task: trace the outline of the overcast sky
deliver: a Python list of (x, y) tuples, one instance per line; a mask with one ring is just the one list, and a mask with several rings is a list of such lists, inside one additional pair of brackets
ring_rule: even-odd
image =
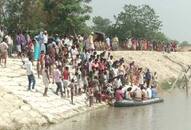
[(92, 0), (91, 6), (93, 7), (93, 16), (101, 16), (107, 18), (113, 19), (113, 15), (117, 15), (120, 11), (122, 11), (124, 5), (127, 4), (134, 4), (136, 5), (147, 4), (154, 8), (156, 12), (160, 17), (160, 19), (163, 23), (162, 33), (163, 31), (168, 37), (172, 39), (176, 39), (180, 41), (185, 41), (183, 40), (191, 41), (191, 0)]

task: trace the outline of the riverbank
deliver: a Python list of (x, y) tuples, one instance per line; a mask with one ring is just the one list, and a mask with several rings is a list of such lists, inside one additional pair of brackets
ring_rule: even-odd
[[(0, 68), (0, 105), (1, 103), (0, 112), (3, 114), (0, 118), (0, 129), (4, 130), (17, 129), (26, 129), (33, 128), (45, 125), (58, 123), (66, 119), (76, 115), (84, 112), (93, 110), (98, 108), (108, 106), (105, 104), (98, 104), (92, 107), (91, 108), (87, 106), (86, 97), (85, 95), (74, 97), (74, 101), (75, 105), (70, 104), (70, 99), (63, 99), (53, 93), (55, 90), (56, 86), (52, 85), (48, 93), (49, 97), (43, 97), (42, 95), (44, 87), (41, 79), (37, 79), (37, 92), (27, 92), (27, 79), (25, 70), (21, 69), (22, 63), (19, 59), (9, 59), (8, 62), (7, 68)], [(154, 71), (158, 72), (159, 82), (161, 82), (170, 78), (176, 78), (182, 70), (182, 66), (190, 65), (191, 61), (190, 56), (191, 52), (180, 52), (176, 53), (164, 54), (160, 52), (148, 52), (122, 51), (120, 52), (112, 52), (115, 58), (119, 58), (123, 57), (127, 63), (134, 61), (139, 65), (143, 67), (147, 67)]]

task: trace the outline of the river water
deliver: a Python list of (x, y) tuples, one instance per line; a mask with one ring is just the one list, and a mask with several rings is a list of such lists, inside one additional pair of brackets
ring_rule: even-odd
[(63, 123), (49, 127), (49, 128), (45, 130), (191, 130), (191, 97), (186, 97), (184, 92), (174, 92), (170, 93), (172, 94), (167, 93), (163, 95), (165, 102), (163, 103), (146, 106), (139, 107), (123, 108), (114, 108), (112, 107), (101, 109), (74, 117), (63, 122)]

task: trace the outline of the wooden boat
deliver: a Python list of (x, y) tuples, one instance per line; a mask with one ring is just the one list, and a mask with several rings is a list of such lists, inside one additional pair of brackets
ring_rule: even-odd
[(113, 106), (116, 107), (127, 107), (142, 106), (152, 104), (164, 102), (165, 101), (161, 98), (157, 97), (157, 98), (150, 99), (142, 101), (129, 100), (125, 100), (116, 102), (114, 102)]

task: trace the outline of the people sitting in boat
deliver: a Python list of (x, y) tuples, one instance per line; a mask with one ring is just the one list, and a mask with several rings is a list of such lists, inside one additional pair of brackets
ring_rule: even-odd
[(140, 87), (136, 85), (133, 85), (131, 92), (131, 96), (133, 100), (141, 101), (142, 99), (142, 92)]
[(131, 87), (127, 88), (127, 90), (125, 92), (125, 99), (128, 100), (132, 100), (131, 93), (132, 87)]
[(142, 100), (147, 100), (147, 92), (144, 86), (143, 85), (139, 86), (141, 87), (142, 95)]
[(157, 96), (157, 90), (156, 86), (153, 86), (152, 84), (151, 88), (152, 94), (152, 98), (156, 98)]
[(114, 78), (113, 86), (114, 84), (114, 88), (120, 88), (118, 87), (122, 86), (122, 84), (120, 76), (117, 76), (115, 80)]
[(135, 94), (134, 100), (141, 101), (142, 99), (142, 91), (140, 87), (141, 86), (137, 87), (137, 91), (136, 89)]
[(116, 101), (122, 101), (124, 98), (124, 92), (122, 90), (122, 86), (120, 86), (116, 91), (115, 93), (115, 97)]
[(152, 91), (150, 87), (149, 86), (146, 90), (147, 94), (147, 98), (150, 99), (152, 98)]

